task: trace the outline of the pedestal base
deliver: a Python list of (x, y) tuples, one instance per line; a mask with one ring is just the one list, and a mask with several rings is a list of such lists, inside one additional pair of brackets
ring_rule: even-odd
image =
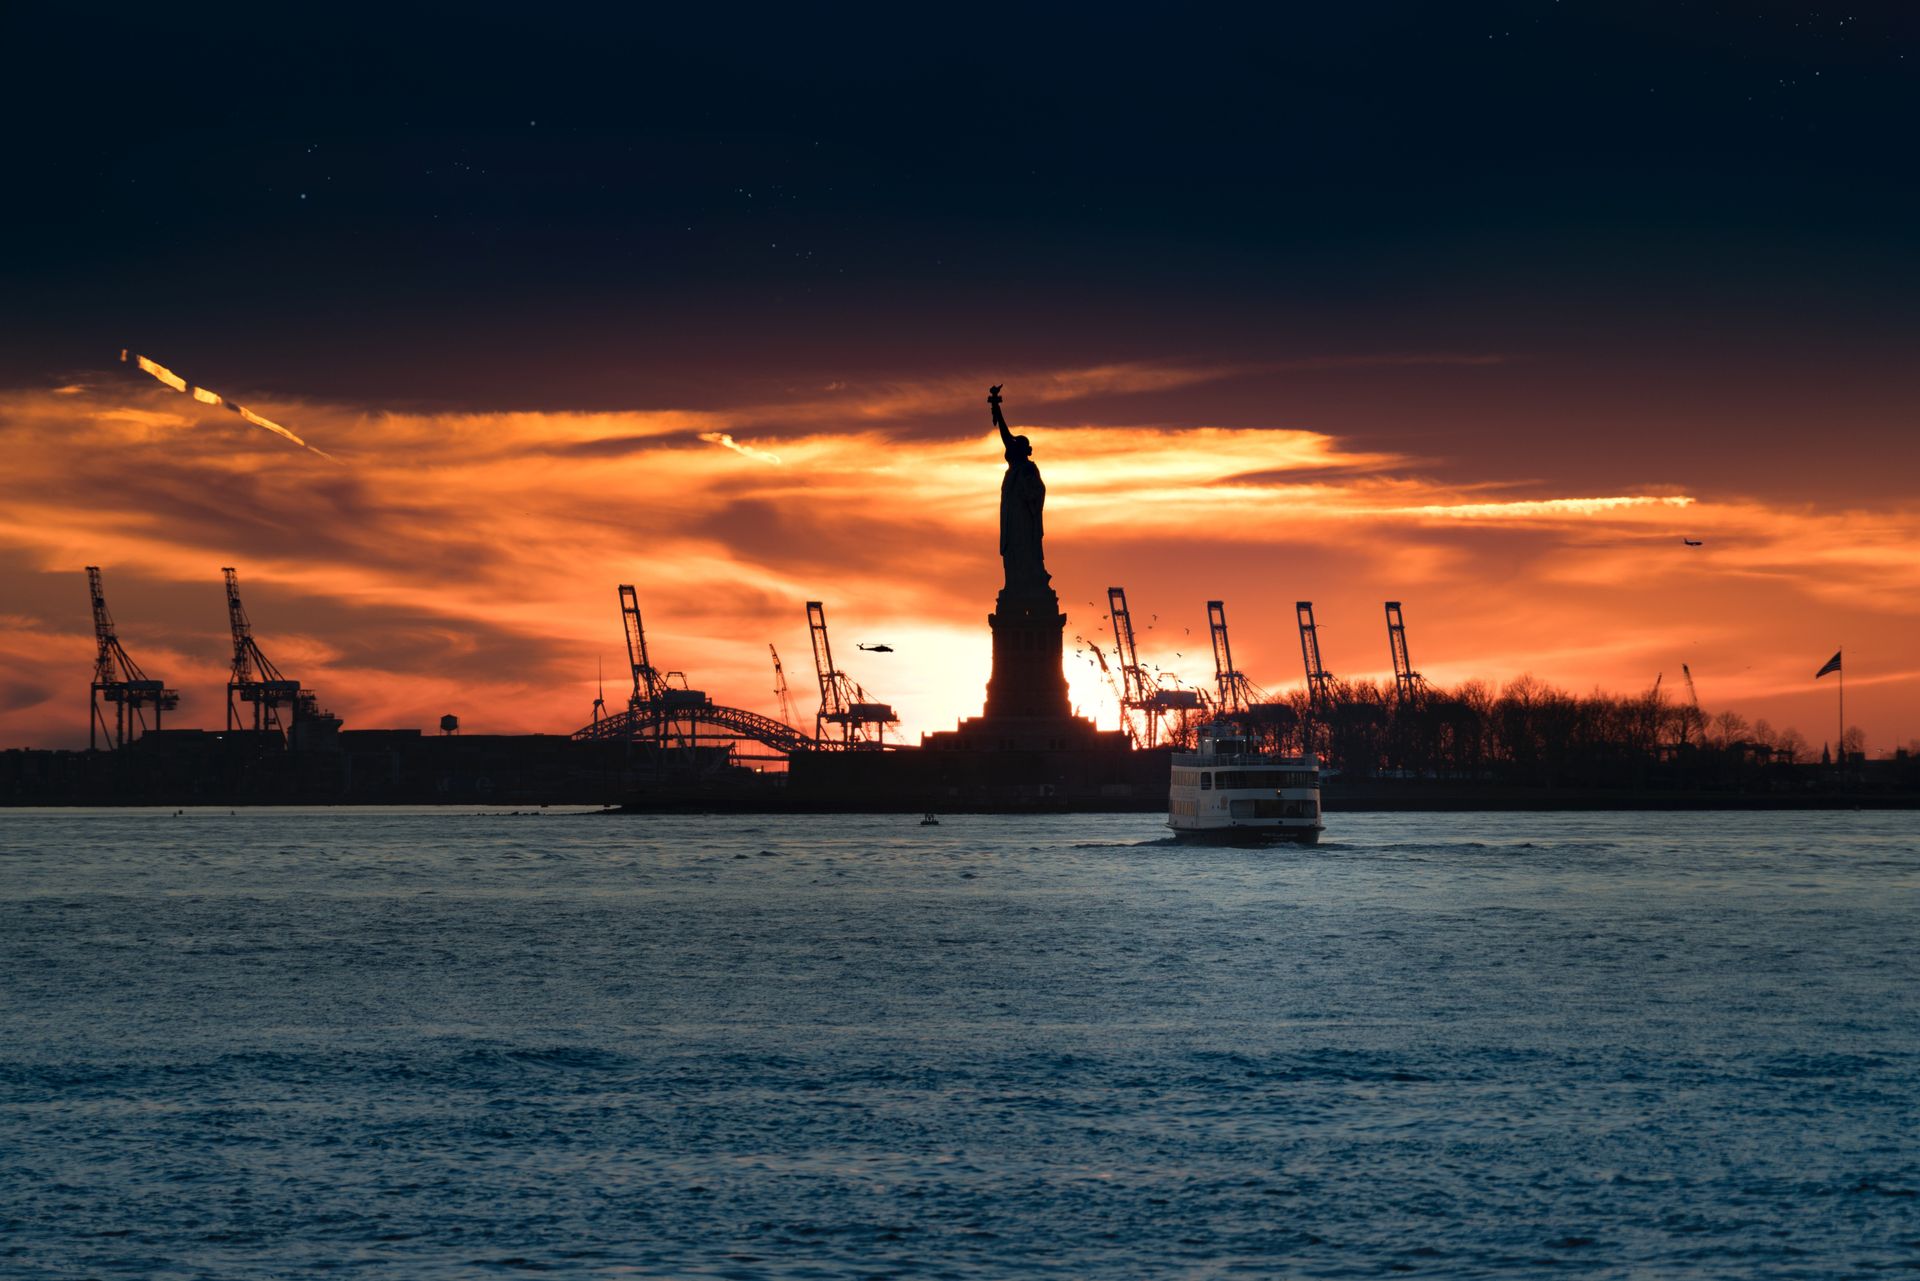
[(1063, 667), (1063, 633), (1066, 616), (1060, 612), (1057, 594), (1049, 589), (1039, 592), (1015, 594), (1003, 589), (988, 620), (993, 636), (993, 667), (986, 694), (984, 719), (997, 721), (1018, 719), (1073, 720)]
[(1071, 715), (1057, 718), (995, 717), (985, 716), (963, 720), (954, 730), (923, 734), (921, 747), (934, 752), (1125, 752), (1129, 743), (1124, 732), (1099, 730), (1092, 720)]
[(923, 735), (922, 746), (931, 752), (1004, 753), (1110, 753), (1127, 751), (1127, 737), (1118, 731), (1100, 731), (1091, 720), (1073, 715), (1063, 668), (1064, 615), (1060, 611), (1056, 592), (1045, 590), (1022, 592), (1001, 591), (989, 621), (993, 637), (993, 664), (983, 715), (960, 722), (955, 730)]

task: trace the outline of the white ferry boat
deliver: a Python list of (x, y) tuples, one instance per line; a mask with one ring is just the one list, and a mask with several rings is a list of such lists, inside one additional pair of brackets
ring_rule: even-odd
[(1316, 843), (1322, 830), (1318, 761), (1312, 754), (1295, 757), (1254, 752), (1234, 727), (1216, 723), (1201, 730), (1196, 751), (1172, 755), (1168, 825), (1179, 839), (1241, 842), (1290, 840), (1305, 844)]

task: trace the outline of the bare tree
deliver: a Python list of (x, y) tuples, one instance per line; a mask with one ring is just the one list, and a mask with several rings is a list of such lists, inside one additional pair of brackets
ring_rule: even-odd
[(1712, 719), (1715, 745), (1724, 750), (1749, 737), (1750, 730), (1746, 720), (1737, 713), (1729, 710), (1721, 713)]

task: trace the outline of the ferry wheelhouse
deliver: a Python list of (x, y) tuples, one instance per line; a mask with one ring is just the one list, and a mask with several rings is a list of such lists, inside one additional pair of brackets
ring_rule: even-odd
[(1318, 761), (1314, 755), (1286, 756), (1253, 751), (1238, 729), (1216, 723), (1201, 730), (1196, 751), (1172, 755), (1168, 825), (1179, 839), (1222, 841), (1291, 841), (1315, 844), (1322, 830)]

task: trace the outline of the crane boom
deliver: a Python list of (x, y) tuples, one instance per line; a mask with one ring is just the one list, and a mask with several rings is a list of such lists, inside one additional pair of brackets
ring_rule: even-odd
[(774, 690), (782, 722), (792, 727), (794, 720), (789, 688), (781, 660), (775, 647), (769, 643), (774, 676)]
[(119, 649), (113, 622), (105, 601), (99, 567), (86, 567), (88, 579), (97, 649), (94, 681), (101, 683), (112, 680), (115, 673), (115, 654)]
[(638, 708), (641, 704), (660, 701), (664, 683), (660, 674), (650, 663), (642, 618), (634, 585), (622, 584), (618, 588), (632, 679), (630, 707)]
[(1143, 702), (1147, 696), (1145, 678), (1138, 659), (1135, 634), (1132, 626), (1130, 612), (1123, 588), (1115, 586), (1108, 589), (1110, 613), (1125, 691), (1125, 699), (1135, 702)]
[(1232, 715), (1245, 711), (1247, 702), (1243, 685), (1244, 679), (1232, 664), (1229, 634), (1222, 600), (1209, 600), (1207, 604), (1212, 651), (1216, 670), (1216, 684), (1220, 701), (1219, 708), (1222, 713)]
[(1323, 709), (1329, 701), (1329, 687), (1333, 678), (1322, 665), (1312, 601), (1297, 601), (1296, 608), (1310, 706), (1317, 710)]
[(1395, 677), (1397, 699), (1402, 703), (1410, 702), (1417, 693), (1421, 678), (1411, 667), (1401, 603), (1397, 601), (1387, 601), (1384, 606)]
[(844, 713), (845, 709), (837, 673), (833, 666), (823, 604), (818, 601), (806, 602), (813, 655), (820, 692), (821, 704), (816, 723), (816, 738), (824, 737), (820, 731), (822, 722), (833, 716)]

